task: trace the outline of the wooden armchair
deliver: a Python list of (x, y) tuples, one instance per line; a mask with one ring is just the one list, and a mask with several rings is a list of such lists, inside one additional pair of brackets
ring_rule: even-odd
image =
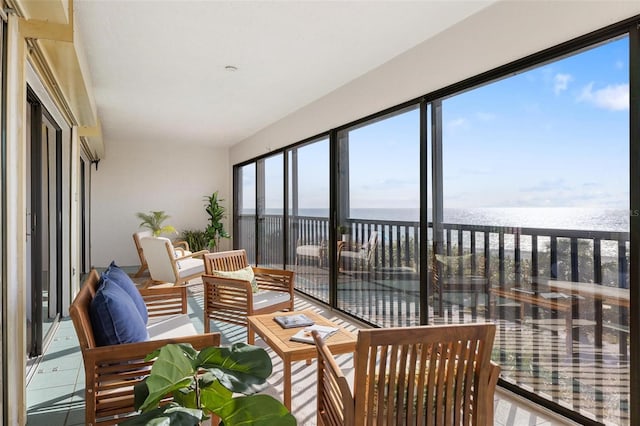
[[(285, 270), (254, 267), (249, 266), (245, 249), (221, 252), (209, 253), (204, 256), (205, 266), (205, 273), (202, 277), (205, 295), (204, 306), (204, 316), (205, 332), (210, 332), (210, 320), (217, 320), (247, 327), (247, 316), (276, 312), (284, 310), (293, 310), (294, 298), (294, 272)], [(254, 292), (252, 287), (251, 278), (247, 276), (246, 272), (254, 276), (258, 291)], [(244, 269), (243, 274), (234, 279), (234, 273), (228, 274), (224, 272), (238, 272)], [(248, 344), (253, 344), (255, 340), (252, 332), (247, 338)]]
[[(140, 267), (136, 273), (135, 273), (134, 277), (140, 277), (148, 269), (148, 265), (146, 260), (144, 254), (142, 246), (140, 242), (142, 238), (150, 237), (154, 236), (151, 230), (146, 230), (133, 233), (133, 238), (137, 253), (139, 257), (140, 263)], [(173, 241), (172, 243), (176, 251), (180, 256), (184, 256), (189, 255), (193, 252), (190, 251), (189, 245), (187, 241)]]
[(500, 370), (490, 359), (495, 333), (495, 325), (491, 324), (454, 325), (395, 328), (367, 329), (359, 331), (354, 358), (355, 375), (353, 393), (348, 382), (323, 340), (314, 331), (314, 337), (318, 350), (317, 425), (469, 425), (478, 426), (493, 425), (494, 393)]
[(378, 242), (378, 231), (371, 231), (367, 242), (361, 245), (352, 246), (347, 243), (341, 250), (339, 259), (342, 259), (342, 268), (345, 270), (352, 270), (365, 271), (370, 270), (373, 266), (373, 258)]
[(148, 266), (151, 278), (151, 284), (158, 283), (174, 283), (176, 286), (188, 283), (192, 279), (200, 277), (204, 272), (204, 263), (201, 257), (209, 251), (204, 250), (184, 255), (177, 251), (169, 239), (162, 237), (146, 237), (141, 239), (141, 244)]
[[(122, 418), (135, 412), (133, 387), (148, 375), (152, 362), (145, 362), (144, 358), (153, 351), (169, 343), (190, 343), (197, 349), (221, 344), (219, 333), (198, 335), (189, 321), (186, 328), (182, 320), (187, 320), (186, 287), (170, 287), (140, 290), (148, 311), (149, 318), (160, 321), (165, 320), (178, 326), (180, 331), (190, 327), (192, 335), (187, 335), (170, 338), (162, 338), (143, 342), (104, 346), (96, 346), (90, 315), (90, 306), (98, 288), (100, 278), (96, 270), (91, 270), (80, 291), (70, 307), (70, 313), (79, 342), (85, 369), (85, 425), (111, 425), (120, 422)], [(176, 335), (159, 331), (158, 335)]]

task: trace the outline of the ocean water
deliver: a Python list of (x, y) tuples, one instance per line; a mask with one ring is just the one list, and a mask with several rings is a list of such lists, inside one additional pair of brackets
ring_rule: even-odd
[[(540, 207), (518, 208), (509, 207), (507, 208), (479, 208), (457, 209), (444, 209), (444, 222), (454, 224), (541, 228), (546, 229), (561, 229), (620, 232), (629, 232), (629, 210), (621, 209), (570, 207)], [(392, 221), (419, 222), (419, 209), (403, 209), (355, 208), (350, 211), (350, 219), (362, 219)], [(300, 209), (299, 214), (305, 216), (328, 217), (328, 209)], [(433, 220), (430, 208), (428, 214), (428, 220)]]

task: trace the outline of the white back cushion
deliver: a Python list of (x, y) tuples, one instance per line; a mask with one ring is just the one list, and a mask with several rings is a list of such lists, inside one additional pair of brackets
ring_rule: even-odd
[(141, 239), (141, 243), (144, 255), (149, 267), (149, 271), (152, 279), (156, 281), (171, 282), (175, 283), (176, 279), (171, 262), (174, 251), (171, 241), (167, 238), (163, 237), (146, 237)]

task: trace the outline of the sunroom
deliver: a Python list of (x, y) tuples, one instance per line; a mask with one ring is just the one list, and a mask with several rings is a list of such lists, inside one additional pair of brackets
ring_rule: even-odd
[(221, 241), (219, 250), (243, 248), (253, 265), (293, 270), (299, 300), (369, 327), (397, 327), (432, 324), (494, 322), (498, 328), (492, 359), (501, 366), (500, 388), (578, 424), (634, 424), (640, 417), (637, 337), (640, 186), (640, 5), (633, 1), (329, 2), (93, 2), (88, 0), (40, 2), (8, 0), (4, 2), (2, 200), (3, 348), (23, 348), (3, 352), (3, 415), (5, 424), (26, 424), (28, 395), (21, 391), (38, 373), (38, 365), (68, 316), (68, 308), (86, 273), (114, 261), (135, 271), (140, 264), (131, 236), (138, 228), (137, 212), (164, 211), (180, 232), (205, 228), (204, 198), (217, 190), (227, 208), (226, 226), (232, 237)]

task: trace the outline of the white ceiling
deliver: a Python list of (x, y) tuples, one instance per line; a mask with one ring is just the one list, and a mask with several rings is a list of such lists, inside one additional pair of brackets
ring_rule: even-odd
[[(313, 1), (75, 0), (76, 20), (89, 66), (96, 104), (105, 142), (165, 141), (220, 146), (233, 145), (391, 59), (491, 4), (495, 0), (447, 1), (443, 0), (399, 1)], [(227, 65), (238, 67), (237, 72), (224, 70)]]

